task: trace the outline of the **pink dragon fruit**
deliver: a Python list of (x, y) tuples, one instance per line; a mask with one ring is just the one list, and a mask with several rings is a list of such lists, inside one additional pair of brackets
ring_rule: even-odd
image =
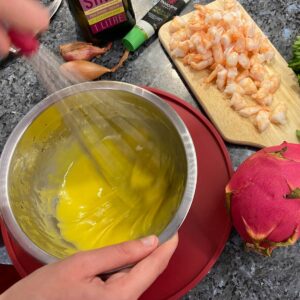
[(245, 241), (247, 247), (265, 255), (270, 256), (272, 252), (276, 247), (292, 245), (296, 243), (300, 235), (300, 145), (285, 142), (281, 145), (263, 149), (248, 158), (238, 169), (231, 179), (226, 188), (227, 207), (230, 212), (234, 226), (240, 235)]

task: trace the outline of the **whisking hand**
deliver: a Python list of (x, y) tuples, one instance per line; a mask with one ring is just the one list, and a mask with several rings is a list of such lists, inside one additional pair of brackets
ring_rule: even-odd
[(0, 56), (6, 56), (8, 53), (12, 42), (9, 36), (8, 31), (12, 29), (23, 33), (35, 35), (37, 33), (45, 30), (48, 28), (49, 20), (49, 15), (48, 10), (44, 7), (38, 2), (33, 0), (16, 0), (12, 1), (0, 1)]
[[(138, 298), (166, 268), (171, 257), (177, 247), (178, 239), (177, 235), (170, 240), (158, 248), (158, 237), (152, 236), (141, 240), (128, 242), (113, 246), (81, 253), (75, 255), (60, 262), (48, 265), (36, 271), (10, 288), (4, 294), (0, 295), (0, 300), (8, 300), (39, 299), (50, 300), (54, 299), (61, 300), (95, 300), (99, 299), (106, 300), (112, 300), (116, 299), (123, 300), (133, 300)], [(105, 281), (96, 276), (107, 271), (138, 262), (132, 269), (126, 269), (114, 274)]]

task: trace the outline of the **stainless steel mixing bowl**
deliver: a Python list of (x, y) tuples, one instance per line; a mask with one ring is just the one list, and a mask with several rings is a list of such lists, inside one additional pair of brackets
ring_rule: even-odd
[[(123, 101), (132, 103), (152, 112), (170, 129), (164, 141), (172, 152), (175, 171), (172, 180), (175, 186), (177, 182), (184, 180), (184, 185), (180, 197), (178, 207), (171, 220), (159, 236), (161, 244), (171, 237), (179, 228), (187, 215), (193, 199), (196, 186), (197, 172), (197, 161), (193, 143), (190, 135), (185, 125), (174, 110), (166, 103), (155, 95), (142, 88), (125, 83), (100, 81), (100, 82), (83, 83), (76, 86), (63, 89), (49, 96), (33, 108), (20, 122), (9, 137), (2, 154), (0, 164), (0, 180), (1, 214), (6, 226), (13, 237), (23, 249), (35, 258), (45, 264), (67, 256), (72, 245), (60, 238), (54, 214), (57, 198), (47, 203), (41, 203), (41, 189), (36, 189), (37, 186), (42, 187), (47, 184), (47, 179), (54, 171), (51, 166), (44, 170), (45, 162), (48, 158), (46, 149), (56, 146), (65, 135), (70, 134), (61, 119), (60, 114), (54, 113), (55, 107), (74, 95), (85, 95), (85, 93), (95, 93), (110, 101), (110, 105), (116, 105), (119, 98)], [(47, 230), (46, 221), (50, 221), (54, 230)]]

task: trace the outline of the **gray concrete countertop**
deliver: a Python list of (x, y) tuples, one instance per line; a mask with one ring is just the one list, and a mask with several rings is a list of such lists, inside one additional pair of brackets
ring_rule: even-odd
[[(234, 230), (233, 231), (221, 256), (208, 275), (192, 290), (182, 299), (300, 299), (300, 274), (299, 243), (293, 247), (276, 250), (271, 258), (262, 257), (255, 254), (244, 252), (242, 241)], [(40, 84), (34, 72), (22, 58), (11, 57), (0, 64), (0, 153), (9, 135), (18, 122), (31, 108), (45, 97), (47, 93)], [(104, 79), (123, 81), (139, 85), (146, 85), (163, 89), (176, 95), (190, 103), (201, 110), (190, 91), (180, 77), (159, 42), (157, 38), (153, 38), (135, 53), (117, 73), (103, 76)], [(300, 0), (239, 0), (287, 61), (291, 56), (291, 45), (296, 35), (300, 33)], [(47, 47), (57, 53), (59, 44), (79, 39), (74, 22), (64, 2), (51, 24), (49, 31), (43, 35), (41, 41)], [(226, 144), (235, 168), (257, 149), (248, 147)], [(111, 51), (97, 61), (106, 66), (113, 66), (123, 52), (120, 42), (115, 42)], [(132, 0), (138, 18), (142, 17), (145, 12), (157, 1), (143, 0)], [(10, 263), (5, 250), (0, 241), (0, 263)], [(191, 2), (184, 12), (190, 11), (193, 7)], [(207, 3), (211, 1), (196, 1), (202, 3)]]

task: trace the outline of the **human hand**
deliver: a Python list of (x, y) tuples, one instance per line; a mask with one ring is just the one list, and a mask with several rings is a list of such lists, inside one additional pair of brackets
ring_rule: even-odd
[[(154, 281), (165, 269), (178, 244), (178, 237), (177, 233), (172, 239), (158, 247), (158, 238), (152, 235), (146, 239), (132, 241), (117, 245), (90, 251), (78, 253), (64, 260), (41, 268), (17, 283), (0, 296), (0, 300), (19, 300), (27, 299), (34, 300), (38, 299), (49, 300), (114, 300), (127, 300), (137, 299)], [(105, 281), (102, 280), (96, 275), (124, 266), (135, 263), (138, 262), (133, 268), (124, 270), (114, 274)]]
[(47, 9), (41, 5), (38, 1), (32, 0), (0, 0), (0, 57), (7, 56), (11, 42), (7, 34), (6, 28), (12, 28), (17, 31), (29, 33), (36, 34), (47, 29), (49, 22), (49, 14)]

